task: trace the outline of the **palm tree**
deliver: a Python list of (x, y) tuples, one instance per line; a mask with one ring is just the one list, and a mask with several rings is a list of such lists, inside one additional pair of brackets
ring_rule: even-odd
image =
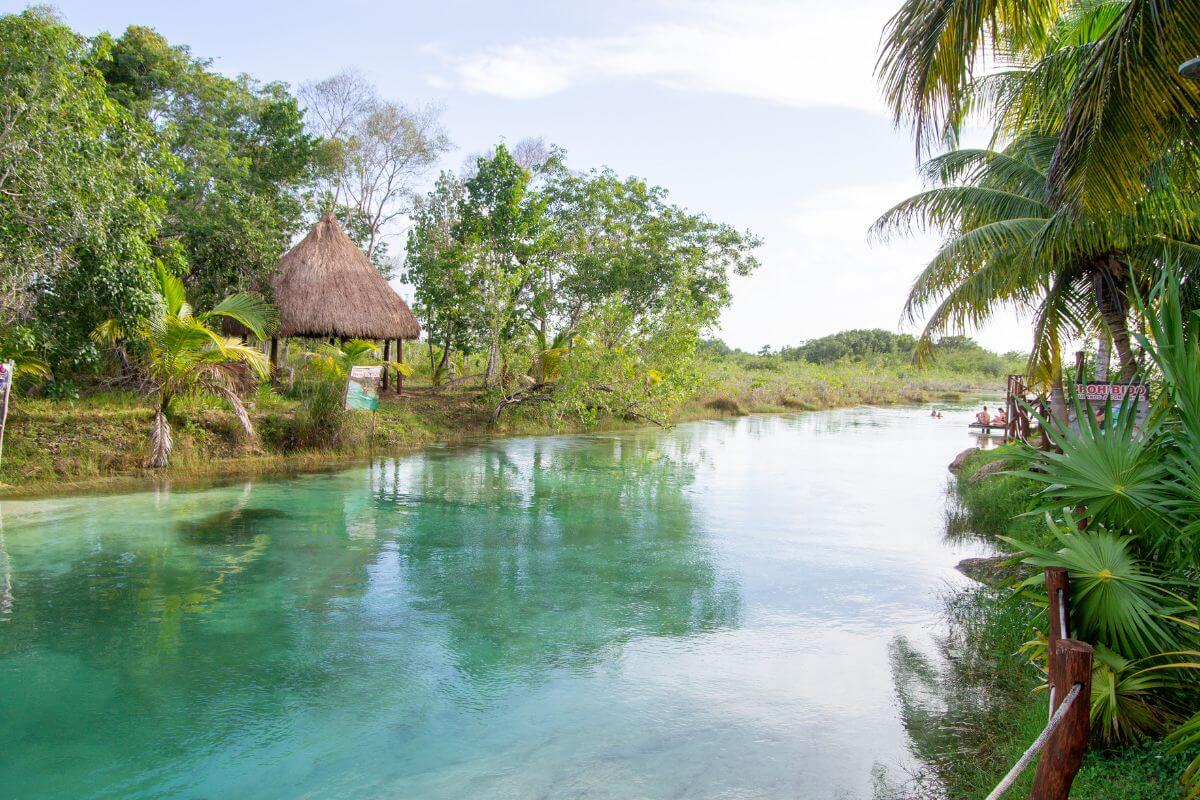
[(0, 363), (12, 362), (13, 366), (14, 379), (21, 376), (28, 376), (34, 378), (50, 378), (52, 374), (48, 363), (32, 349), (12, 339), (0, 339)]
[(1135, 286), (1148, 286), (1168, 252), (1186, 253), (1191, 270), (1200, 265), (1200, 253), (1186, 246), (1200, 234), (1200, 205), (1175, 195), (1167, 184), (1128, 213), (1077, 215), (1055, 198), (1049, 179), (1050, 164), (1058, 145), (1057, 137), (1026, 135), (1003, 150), (957, 149), (928, 161), (922, 168), (930, 188), (894, 206), (875, 223), (872, 232), (882, 238), (914, 230), (939, 229), (947, 235), (942, 247), (914, 282), (903, 313), (913, 321), (932, 305), (917, 350), (923, 358), (936, 335), (983, 323), (1006, 304), (1034, 313), (1034, 339), (1029, 372), (1044, 385), (1057, 383), (1062, 340), (1092, 330), (1111, 337), (1120, 362), (1122, 380), (1129, 380), (1138, 369), (1128, 324), (1129, 298)]
[[(920, 153), (938, 142), (955, 142), (959, 128), (969, 113), (981, 109), (974, 75), (988, 64), (1038, 68), (1057, 77), (1043, 85), (1061, 95), (1061, 132), (1048, 173), (1051, 191), (1074, 208), (1098, 211), (1132, 207), (1144, 193), (1147, 174), (1165, 154), (1176, 152), (1188, 166), (1181, 166), (1178, 175), (1194, 181), (1196, 153), (1180, 144), (1200, 140), (1200, 86), (1178, 73), (1178, 65), (1200, 51), (1200, 0), (906, 0), (885, 28), (878, 70), (896, 121), (912, 124)], [(1075, 39), (1061, 34), (1074, 29)]]
[[(144, 370), (156, 396), (156, 407), (151, 433), (151, 445), (147, 466), (154, 468), (167, 467), (173, 445), (169, 419), (172, 401), (181, 396), (202, 394), (218, 396), (226, 401), (249, 436), (254, 436), (254, 428), (238, 393), (251, 377), (261, 379), (269, 377), (270, 363), (265, 354), (235, 338), (227, 337), (208, 325), (220, 317), (236, 322), (260, 339), (265, 337), (274, 320), (274, 311), (261, 300), (245, 293), (231, 294), (208, 312), (196, 313), (187, 302), (182, 282), (159, 264), (156, 308), (151, 314), (137, 321), (129, 332), (144, 343), (146, 350)], [(110, 321), (96, 328), (92, 336), (99, 341), (109, 341), (126, 333), (118, 322)]]

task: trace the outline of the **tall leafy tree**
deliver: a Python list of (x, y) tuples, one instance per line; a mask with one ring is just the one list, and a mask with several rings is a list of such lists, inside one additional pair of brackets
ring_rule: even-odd
[(302, 227), (305, 195), (311, 188), (318, 162), (316, 141), (305, 131), (300, 107), (282, 83), (261, 84), (246, 75), (232, 80), (212, 70), (210, 61), (192, 56), (187, 47), (171, 45), (151, 28), (131, 26), (117, 40), (103, 34), (96, 40), (95, 62), (107, 81), (109, 95), (139, 117), (152, 123), (161, 141), (175, 156), (171, 190), (165, 195), (167, 217), (158, 246), (163, 251), (177, 250), (188, 285), (198, 300), (210, 303), (232, 289), (267, 294), (272, 270), (295, 233)]
[[(444, 174), (436, 190), (421, 203), (408, 242), (407, 278), (413, 283), (427, 330), (442, 343), (443, 358), (451, 347), (489, 351), (488, 383), (503, 390), (495, 414), (516, 403), (551, 400), (555, 409), (593, 419), (601, 410), (659, 421), (695, 380), (694, 358), (702, 333), (713, 325), (730, 299), (729, 276), (753, 271), (757, 238), (669, 203), (665, 190), (635, 178), (620, 178), (607, 169), (575, 174), (564, 167), (562, 152), (533, 141), (520, 149), (524, 167), (504, 145), (477, 159), (464, 182)], [(497, 373), (498, 361), (511, 357), (530, 367), (517, 381)]]
[(34, 8), (19, 14), (0, 16), (0, 216), (0, 328), (11, 336), (23, 328), (57, 367), (68, 369), (93, 364), (99, 353), (86, 337), (92, 326), (117, 313), (135, 314), (149, 306), (152, 294), (153, 242), (165, 211), (159, 195), (169, 187), (166, 174), (173, 161), (160, 146), (152, 126), (109, 98), (103, 77), (94, 67), (90, 45), (43, 8)]
[(465, 264), (466, 250), (456, 236), (460, 206), (464, 199), (465, 189), (463, 182), (451, 173), (443, 172), (432, 191), (416, 200), (412, 228), (407, 237), (404, 281), (414, 287), (415, 312), (421, 317), (423, 331), (428, 344), (431, 372), (436, 384), (444, 377), (452, 351), (471, 352), (479, 341), (477, 296)]
[(470, 282), (477, 296), (488, 357), (484, 383), (490, 385), (497, 379), (503, 348), (520, 327), (519, 308), (533, 273), (533, 260), (545, 245), (546, 225), (545, 213), (546, 201), (540, 193), (529, 191), (531, 173), (519, 165), (505, 146), (500, 143), (491, 155), (476, 159), (474, 173), (465, 182), (453, 235), (461, 244)]

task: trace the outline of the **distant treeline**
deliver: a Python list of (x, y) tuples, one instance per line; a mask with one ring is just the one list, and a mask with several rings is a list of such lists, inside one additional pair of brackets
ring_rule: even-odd
[[(733, 348), (720, 339), (707, 339), (701, 349), (709, 357), (726, 357), (738, 359), (750, 368), (766, 368), (785, 362), (804, 362), (821, 365), (857, 362), (907, 364), (916, 361), (918, 342), (912, 335), (895, 333), (882, 329), (853, 329), (806, 341), (796, 345), (773, 350), (767, 345), (754, 354)], [(984, 348), (970, 337), (955, 335), (938, 338), (931, 360), (940, 366), (952, 370), (981, 372), (992, 376), (1019, 370), (1026, 355), (1016, 352), (997, 354)]]

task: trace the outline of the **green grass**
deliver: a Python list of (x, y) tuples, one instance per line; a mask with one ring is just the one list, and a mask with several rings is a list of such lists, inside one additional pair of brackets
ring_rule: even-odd
[(910, 364), (887, 361), (840, 362), (822, 365), (799, 361), (786, 361), (770, 356), (742, 355), (708, 358), (703, 365), (707, 383), (696, 399), (697, 404), (735, 404), (741, 411), (750, 413), (775, 411), (812, 410), (868, 404), (919, 403), (960, 399), (970, 393), (999, 391), (1003, 385), (1003, 377), (978, 370), (959, 371), (936, 367), (918, 369)]
[(982, 480), (973, 480), (973, 476), (988, 463), (1004, 459), (1009, 450), (1005, 447), (976, 453), (967, 459), (963, 468), (954, 479), (950, 505), (947, 511), (947, 530), (954, 535), (974, 535), (996, 544), (998, 536), (1010, 536), (1024, 541), (1041, 542), (1048, 538), (1046, 523), (1040, 514), (1029, 515), (1030, 500), (1039, 485), (1029, 479), (1001, 473)]

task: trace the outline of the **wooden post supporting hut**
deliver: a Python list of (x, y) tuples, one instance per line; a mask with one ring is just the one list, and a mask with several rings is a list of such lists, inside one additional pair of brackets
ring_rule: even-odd
[[(416, 340), (420, 334), (419, 324), (409, 307), (364, 254), (343, 231), (332, 213), (327, 213), (302, 240), (283, 256), (274, 285), (276, 302), (280, 316), (277, 336), (310, 338), (334, 341), (360, 339), (382, 341), (383, 361), (391, 361), (391, 340), (396, 340), (396, 361), (403, 361), (403, 340)], [(273, 361), (278, 355), (277, 340), (272, 340), (271, 352)], [(402, 378), (396, 380), (396, 392), (402, 388)], [(384, 388), (388, 388), (386, 368)]]

